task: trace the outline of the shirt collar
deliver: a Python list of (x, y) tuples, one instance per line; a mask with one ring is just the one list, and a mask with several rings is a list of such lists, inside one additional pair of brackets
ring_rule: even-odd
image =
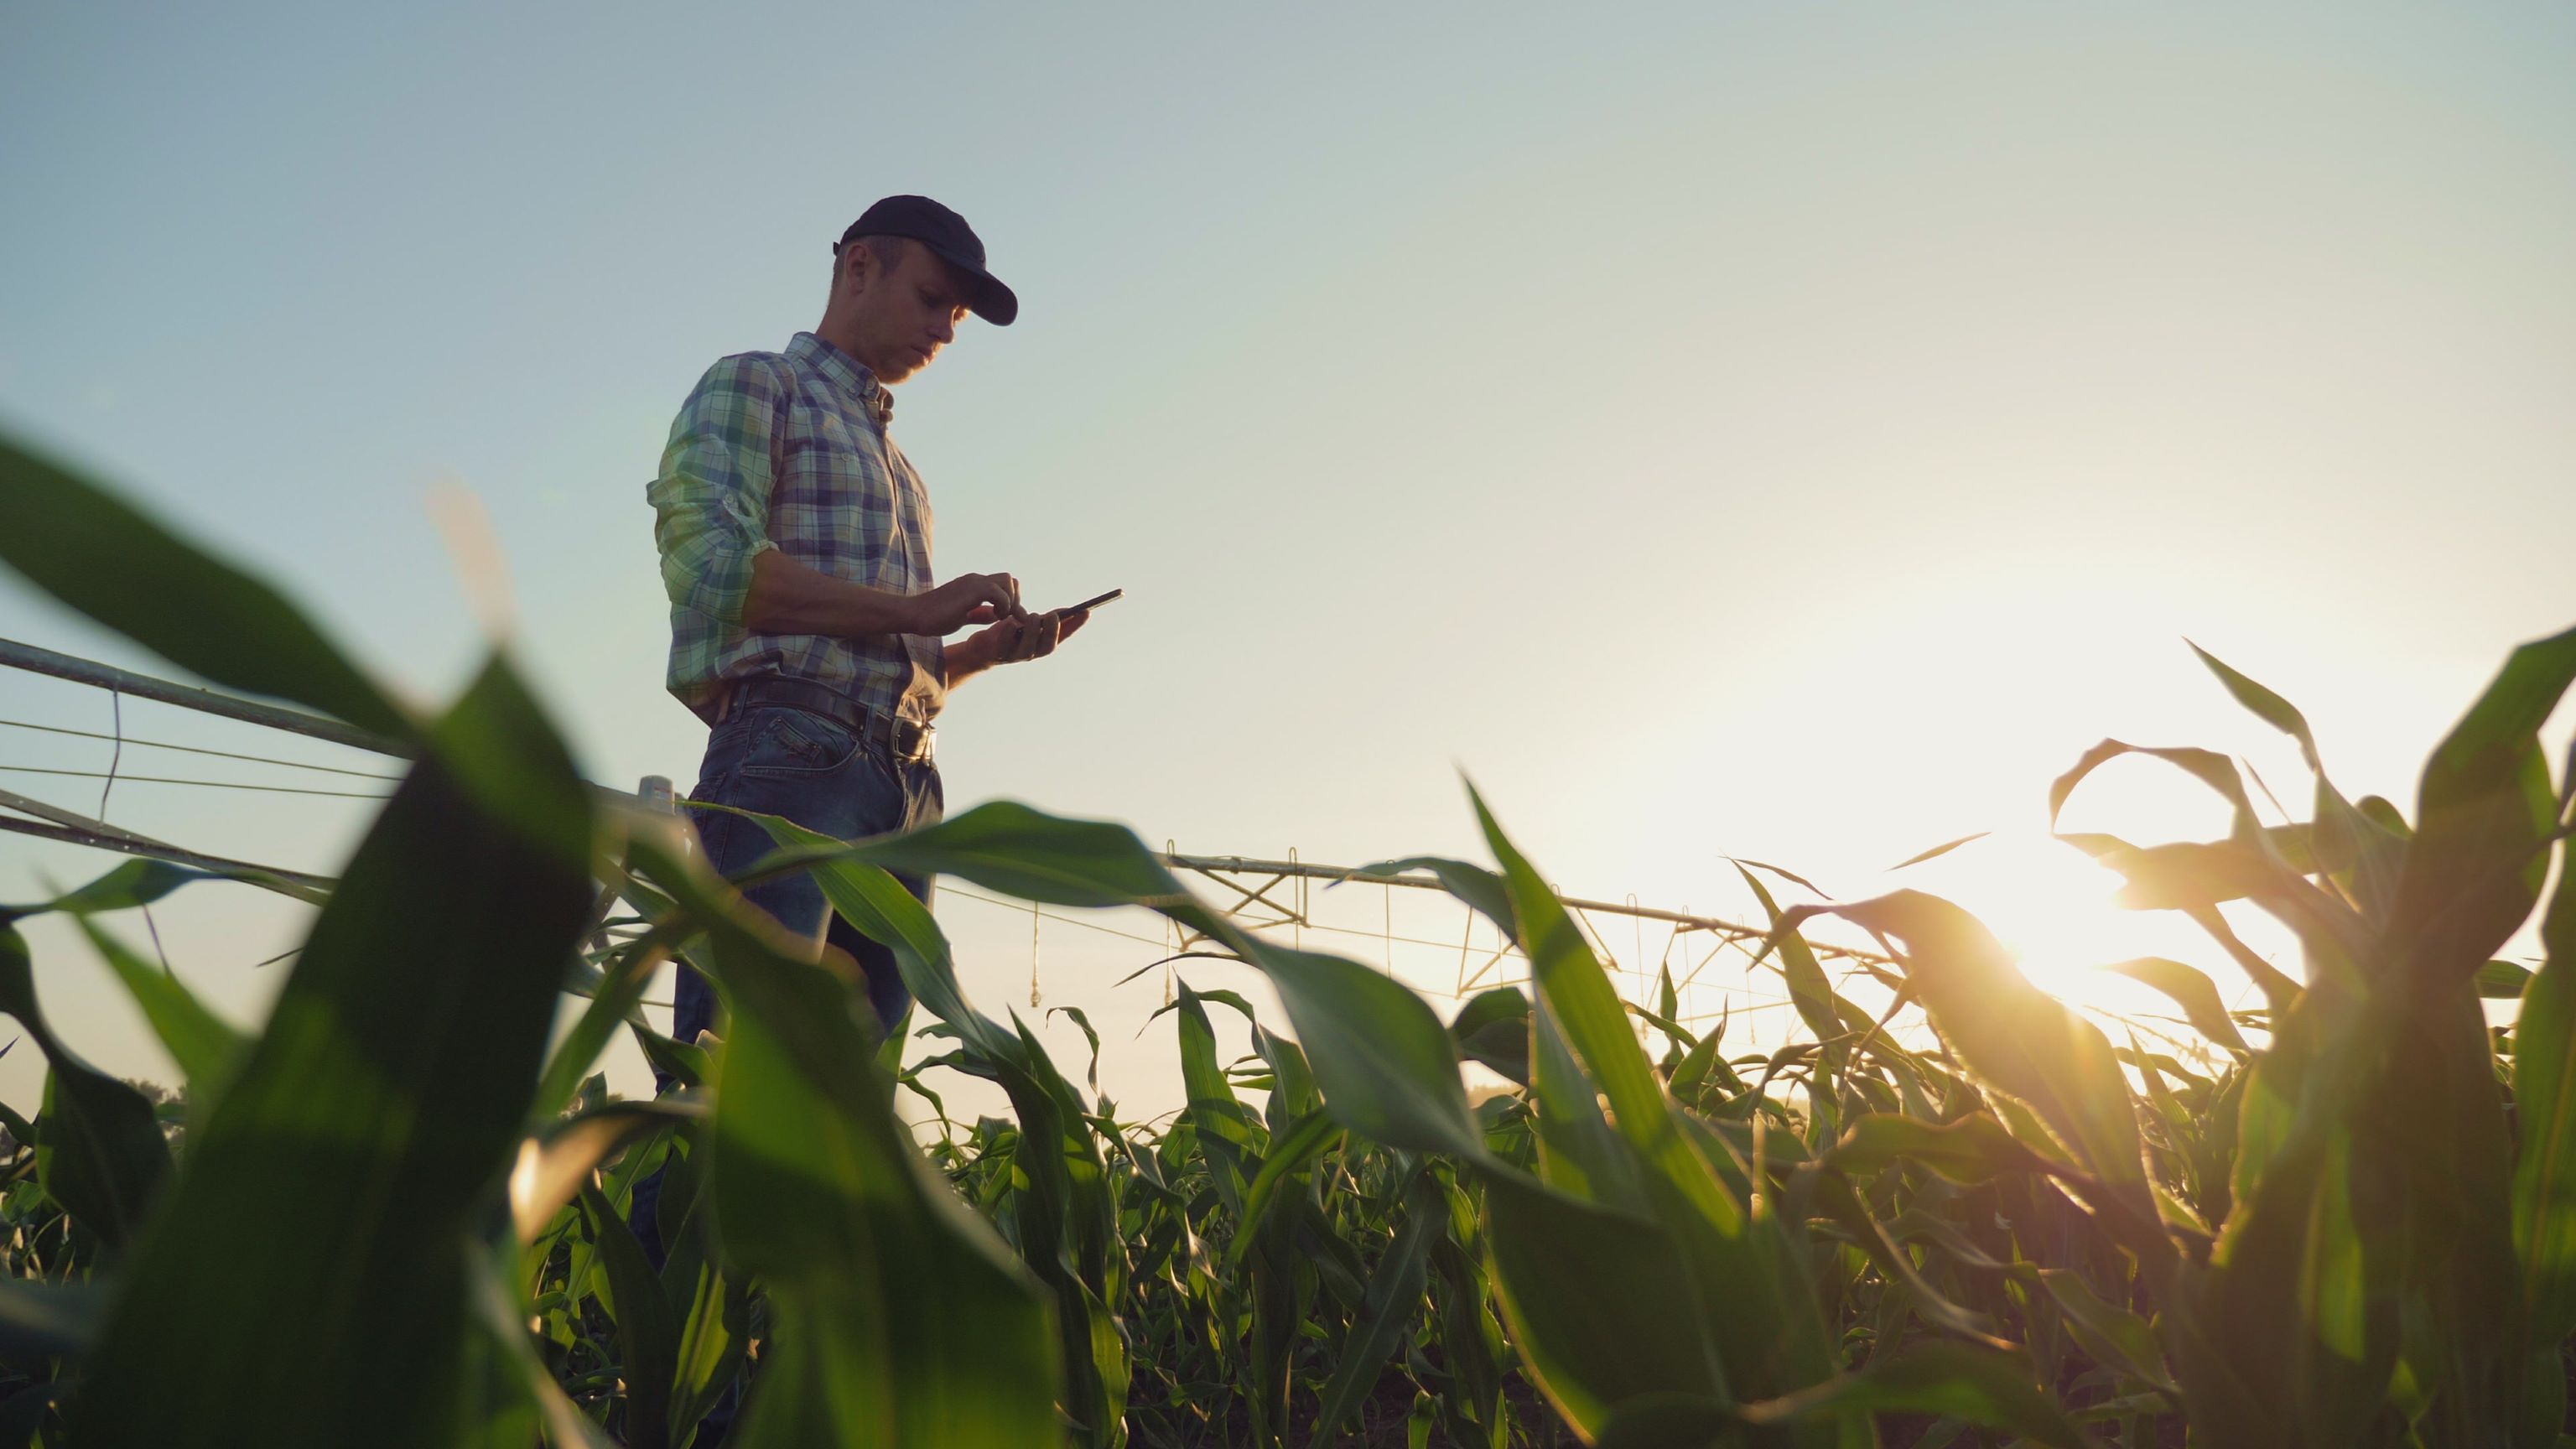
[(866, 366), (842, 349), (811, 332), (799, 332), (789, 343), (786, 354), (822, 375), (868, 410), (881, 429), (890, 421), (893, 405), (891, 394)]

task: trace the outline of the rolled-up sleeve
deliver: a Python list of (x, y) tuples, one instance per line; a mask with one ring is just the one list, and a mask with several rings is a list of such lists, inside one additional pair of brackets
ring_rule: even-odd
[(675, 419), (658, 475), (646, 493), (656, 512), (655, 533), (666, 591), (673, 605), (739, 628), (756, 554), (776, 546), (767, 533), (773, 477), (773, 428), (783, 397), (778, 376), (755, 358), (731, 357), (718, 361), (700, 380)]

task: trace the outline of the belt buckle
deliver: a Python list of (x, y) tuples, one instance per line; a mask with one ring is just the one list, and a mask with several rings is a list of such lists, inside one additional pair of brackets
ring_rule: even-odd
[[(903, 763), (927, 762), (931, 756), (931, 731), (928, 725), (908, 720), (896, 715), (887, 715), (886, 737), (889, 753)], [(904, 742), (904, 733), (907, 729), (912, 733), (909, 748)]]

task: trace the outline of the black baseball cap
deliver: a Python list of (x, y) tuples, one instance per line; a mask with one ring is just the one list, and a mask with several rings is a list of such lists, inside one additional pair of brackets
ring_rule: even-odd
[(1015, 293), (987, 270), (985, 247), (961, 215), (932, 199), (915, 195), (896, 195), (875, 202), (843, 234), (835, 250), (862, 236), (901, 236), (920, 242), (952, 267), (968, 290), (967, 306), (977, 315), (996, 326), (1009, 326), (1017, 316), (1018, 304)]

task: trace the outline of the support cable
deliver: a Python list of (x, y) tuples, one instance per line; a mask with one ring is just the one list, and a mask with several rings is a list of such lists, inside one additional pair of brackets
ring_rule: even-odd
[(96, 814), (97, 818), (104, 822), (107, 818), (109, 798), (120, 766), (123, 743), (121, 724), (121, 692), (113, 688), (108, 691), (111, 703), (113, 727), (115, 733), (113, 750)]
[(173, 777), (129, 776), (108, 772), (17, 766), (0, 766), (0, 773), (9, 773), (106, 780), (112, 784), (117, 778), (133, 783), (148, 783), (354, 799), (381, 800), (389, 798), (387, 794)]
[(122, 743), (141, 748), (152, 748), (367, 779), (397, 782), (401, 777), (276, 757), (228, 751), (90, 731), (0, 717), (0, 726), (96, 740), (120, 739)]
[(393, 757), (408, 758), (415, 752), (406, 744), (356, 728), (338, 720), (300, 710), (246, 699), (205, 688), (182, 685), (7, 639), (0, 639), (0, 667), (12, 667), (133, 695)]

